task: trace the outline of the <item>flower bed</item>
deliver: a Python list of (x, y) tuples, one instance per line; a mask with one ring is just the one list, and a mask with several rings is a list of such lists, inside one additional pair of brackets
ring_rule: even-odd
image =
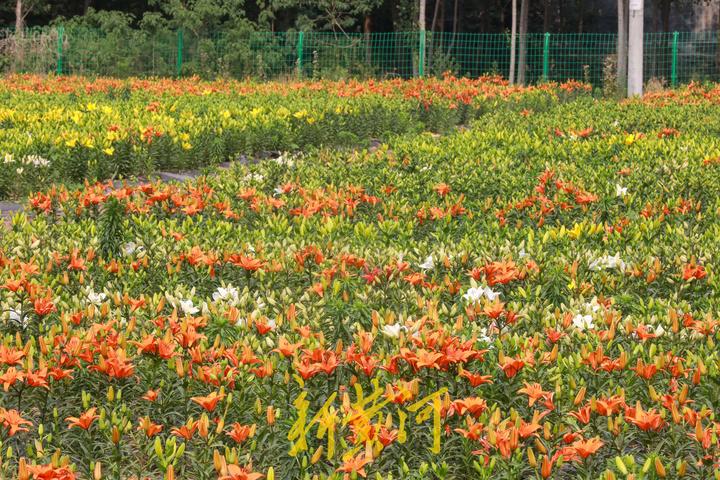
[(179, 80), (128, 80), (98, 79), (92, 81), (78, 77), (51, 77), (15, 76), (0, 80), (0, 99), (0, 198), (23, 196), (52, 182), (75, 183), (150, 174), (158, 170), (195, 169), (270, 150), (305, 150), (319, 146), (366, 147), (370, 139), (426, 130), (443, 132), (501, 106), (521, 108), (524, 103), (543, 105), (557, 98), (570, 98), (585, 91), (585, 86), (573, 83), (521, 89), (508, 87), (497, 78), (432, 80), (369, 82), (266, 83), (262, 84), (229, 81), (203, 82), (197, 79)]
[(8, 478), (220, 478), (225, 480), (319, 478), (713, 478), (718, 457), (717, 275), (720, 162), (717, 142), (718, 108), (711, 91), (696, 87), (688, 94), (619, 104), (587, 98), (490, 111), (470, 129), (445, 136), (414, 134), (396, 137), (373, 152), (320, 149), (229, 169), (182, 185), (51, 187), (29, 197), (32, 220), (20, 213), (0, 239), (0, 407), (1, 475)]

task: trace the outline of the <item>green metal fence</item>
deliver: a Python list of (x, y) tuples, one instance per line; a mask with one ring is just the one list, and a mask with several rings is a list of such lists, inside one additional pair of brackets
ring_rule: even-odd
[[(0, 72), (28, 72), (126, 77), (133, 76), (189, 76), (269, 79), (278, 78), (405, 78), (451, 72), (457, 75), (472, 77), (488, 74), (508, 75), (510, 63), (510, 35), (437, 32), (413, 32), (358, 34), (315, 32), (274, 32), (228, 31), (200, 37), (185, 31), (153, 31), (122, 29), (113, 32), (69, 26), (28, 29), (18, 36), (12, 29), (0, 30)], [(600, 87), (614, 76), (617, 35), (611, 34), (561, 34), (542, 33), (519, 36), (517, 44), (517, 72), (523, 63), (526, 84), (546, 80), (562, 81), (572, 79), (586, 81)], [(695, 80), (720, 80), (720, 54), (717, 32), (672, 32), (645, 34), (645, 79), (655, 78), (670, 86)]]

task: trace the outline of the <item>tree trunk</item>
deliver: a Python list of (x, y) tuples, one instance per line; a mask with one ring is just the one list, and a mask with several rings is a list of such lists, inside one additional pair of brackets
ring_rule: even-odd
[(86, 15), (92, 3), (92, 0), (84, 0), (83, 11), (83, 15)]
[(457, 34), (458, 28), (458, 20), (459, 22), (458, 12), (459, 0), (454, 0), (453, 13), (453, 35)]
[[(657, 54), (659, 46), (658, 43), (658, 36), (652, 36), (650, 39), (651, 45), (649, 50), (646, 54), (647, 60), (648, 70), (650, 78), (658, 77), (658, 61)], [(653, 14), (653, 24), (652, 26), (653, 32), (660, 32), (661, 26), (662, 8), (663, 10), (662, 0), (655, 0), (652, 2)]]
[(369, 14), (365, 16), (363, 24), (363, 28), (365, 39), (365, 46), (366, 50), (365, 55), (365, 59), (367, 66), (371, 65), (372, 59), (371, 36), (371, 31), (372, 27), (371, 22), (371, 17)]
[(551, 9), (551, 0), (544, 0), (543, 23), (543, 33), (546, 33), (550, 31)]
[[(720, 10), (717, 14), (716, 19), (717, 17), (716, 31), (717, 41), (720, 42)], [(716, 49), (716, 66), (719, 71), (720, 69), (720, 48)], [(718, 9), (720, 9), (720, 2), (716, 2), (718, 3)]]
[(427, 37), (428, 41), (428, 44), (426, 48), (426, 60), (427, 68), (428, 72), (432, 71), (433, 57), (433, 47), (435, 42), (433, 36), (433, 34), (436, 29), (440, 4), (442, 0), (435, 0), (435, 3), (429, 36)]
[(22, 32), (24, 25), (23, 5), (22, 0), (16, 0), (15, 11), (15, 28), (17, 33)]
[(583, 33), (584, 25), (584, 0), (578, 0), (577, 5), (578, 17), (578, 21), (577, 32), (579, 33)]
[[(420, 32), (425, 32), (426, 28), (426, 0), (419, 0), (419, 15), (418, 26)], [(419, 59), (416, 66), (413, 67), (414, 73), (413, 71), (414, 76), (418, 76), (419, 64), (420, 60), (425, 61), (423, 59)]]
[(23, 48), (24, 30), (24, 19), (23, 4), (22, 0), (16, 0), (15, 11), (15, 33), (14, 37), (15, 57), (14, 71), (19, 71), (22, 67), (24, 56)]
[(661, 7), (661, 16), (662, 26), (663, 32), (670, 32), (670, 21), (671, 7), (672, 5), (670, 0), (662, 0)]
[(618, 20), (617, 65), (617, 82), (619, 90), (623, 96), (627, 85), (627, 65), (628, 33), (628, 0), (617, 0)]
[(449, 50), (453, 49), (455, 44), (458, 28), (458, 8), (459, 0), (454, 0), (453, 13), (453, 17), (452, 38)]
[(521, 0), (519, 30), (519, 37), (520, 45), (519, 43), (518, 68), (518, 83), (521, 85), (525, 85), (526, 81), (526, 64), (528, 21), (529, 11), (529, 0)]
[(510, 59), (509, 72), (509, 80), (510, 84), (515, 84), (515, 61), (516, 45), (517, 23), (517, 0), (512, 0), (511, 25)]
[(435, 31), (437, 23), (441, 0), (436, 0), (433, 13), (433, 17), (430, 32)]

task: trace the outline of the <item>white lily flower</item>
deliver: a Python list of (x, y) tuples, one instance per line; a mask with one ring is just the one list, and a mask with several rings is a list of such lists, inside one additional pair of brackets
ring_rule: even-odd
[(9, 317), (10, 321), (16, 324), (21, 325), (24, 327), (27, 326), (27, 320), (23, 321), (22, 319), (21, 312), (20, 310), (13, 309), (9, 309)]
[(591, 262), (589, 266), (590, 270), (596, 271), (606, 269), (618, 269), (624, 271), (626, 267), (625, 263), (620, 257), (619, 252), (613, 256), (607, 255)]
[(431, 270), (435, 267), (434, 260), (432, 256), (433, 255), (429, 255), (422, 264), (419, 265), (420, 268), (424, 270)]
[(406, 330), (406, 328), (398, 323), (391, 325), (384, 325), (382, 329), (382, 333), (387, 336), (393, 338), (398, 338), (402, 330)]
[(478, 339), (479, 340), (489, 344), (493, 344), (494, 340), (491, 336), (488, 335), (488, 329), (484, 327), (479, 330)]
[(659, 326), (654, 327), (653, 331), (656, 336), (659, 337), (663, 336), (666, 332), (662, 325), (657, 325)]
[(471, 287), (462, 297), (470, 303), (477, 303), (484, 297), (490, 301), (494, 301), (500, 296), (500, 292), (496, 292), (488, 287)]
[(620, 185), (621, 184), (616, 184), (616, 196), (618, 197), (622, 197), (628, 194), (628, 190), (627, 188)]
[(229, 285), (225, 287), (219, 287), (212, 295), (213, 301), (218, 302), (225, 302), (229, 303), (233, 305), (238, 303), (239, 299), (239, 290), (231, 285)]
[(95, 305), (99, 305), (103, 303), (106, 299), (107, 297), (105, 293), (101, 292), (97, 293), (95, 292), (91, 289), (90, 288), (87, 294), (87, 298), (90, 303)]
[(588, 314), (582, 315), (584, 314), (577, 314), (573, 319), (573, 324), (578, 330), (583, 331), (588, 329), (592, 329), (595, 327), (594, 325), (592, 316)]
[(183, 312), (187, 315), (193, 315), (199, 312), (199, 308), (195, 306), (194, 305), (192, 299), (188, 299), (186, 300), (180, 300), (180, 307)]
[(129, 242), (122, 246), (123, 252), (126, 256), (130, 256), (134, 254), (135, 253), (139, 253), (143, 251), (145, 247), (138, 245), (134, 242)]
[(470, 303), (474, 303), (479, 302), (484, 295), (484, 288), (471, 287), (462, 297)]
[(496, 292), (489, 288), (490, 287), (485, 287), (484, 291), (484, 295), (488, 298), (489, 301), (495, 301), (501, 294), (500, 292)]

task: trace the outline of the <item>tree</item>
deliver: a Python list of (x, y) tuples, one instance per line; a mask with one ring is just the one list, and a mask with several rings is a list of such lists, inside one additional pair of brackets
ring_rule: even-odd
[(453, 11), (453, 21), (452, 23), (453, 27), (452, 34), (453, 32), (452, 38), (450, 50), (451, 50), (455, 43), (457, 35), (458, 30), (459, 14), (459, 0), (454, 0)]
[(441, 6), (442, 0), (435, 0), (433, 16), (430, 30), (431, 34), (429, 40), (426, 51), (426, 59), (427, 69), (432, 72), (433, 58), (433, 49), (435, 42), (432, 34), (436, 29), (438, 18), (439, 11)]
[(50, 9), (47, 0), (15, 0), (14, 12), (15, 16), (15, 28), (17, 33), (22, 35), (24, 29), (27, 16), (32, 12), (44, 11)]
[(551, 0), (544, 0), (543, 19), (543, 32), (546, 33), (550, 31), (551, 11), (552, 6), (551, 4)]
[(628, 27), (629, 5), (628, 0), (617, 0), (618, 22), (617, 53), (617, 76), (618, 88), (621, 93), (624, 93), (627, 85), (627, 62), (628, 40)]
[(294, 11), (296, 15), (295, 27), (299, 29), (306, 30), (328, 30), (344, 33), (351, 29), (369, 27), (369, 15), (382, 4), (382, 0), (273, 0), (266, 3), (271, 7), (272, 15), (282, 11)]
[(520, 41), (518, 59), (518, 83), (522, 85), (526, 84), (526, 74), (527, 64), (526, 60), (527, 46), (527, 41), (529, 9), (529, 0), (521, 0), (519, 31), (519, 39)]
[(516, 49), (517, 11), (517, 0), (512, 0), (511, 27), (511, 34), (510, 57), (509, 76), (509, 80), (510, 84), (515, 84), (515, 71)]
[(14, 69), (19, 70), (24, 62), (25, 33), (25, 21), (30, 12), (47, 9), (48, 5), (45, 0), (15, 0), (15, 6), (14, 10), (15, 16), (14, 53), (15, 59)]
[(158, 6), (162, 12), (170, 19), (173, 27), (186, 29), (197, 35), (211, 32), (226, 21), (234, 22), (236, 23), (245, 20), (244, 0), (151, 0), (151, 5)]

